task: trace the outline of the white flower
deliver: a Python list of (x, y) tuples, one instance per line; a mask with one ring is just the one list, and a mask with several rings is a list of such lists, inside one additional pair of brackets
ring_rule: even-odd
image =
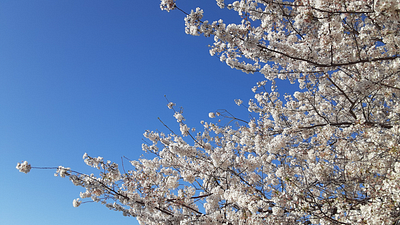
[(165, 184), (167, 188), (172, 190), (176, 189), (179, 185), (179, 181), (178, 183), (179, 178), (175, 176), (169, 176), (167, 179), (167, 180), (166, 184)]
[(180, 130), (182, 135), (185, 136), (189, 135), (189, 129), (186, 124), (182, 124), (181, 122), (180, 126)]
[(211, 118), (215, 118), (215, 113), (211, 112), (209, 114), (210, 119)]
[(240, 99), (236, 99), (234, 100), (237, 105), (239, 106), (244, 102)]
[(284, 174), (284, 169), (285, 168), (281, 167), (279, 168), (278, 168), (276, 172), (276, 176), (280, 178), (283, 178)]
[(21, 172), (26, 173), (30, 172), (31, 168), (31, 165), (27, 163), (29, 162), (25, 161), (21, 164), (22, 163), (17, 163), (17, 164), (16, 168)]
[(278, 216), (282, 216), (284, 212), (284, 210), (282, 208), (278, 207), (273, 207), (272, 210), (273, 214)]
[(175, 103), (171, 102), (170, 101), (167, 105), (168, 108), (171, 109), (176, 105)]
[(75, 199), (73, 201), (73, 207), (77, 207), (80, 206), (81, 202), (79, 199), (79, 198)]
[(161, 2), (160, 6), (161, 10), (165, 10), (169, 12), (169, 11), (174, 9), (175, 7), (175, 1), (173, 0), (161, 0)]
[(177, 120), (178, 123), (179, 121), (179, 123), (183, 121), (184, 119), (183, 115), (180, 113), (176, 112), (174, 115), (174, 116)]
[(185, 182), (186, 181), (190, 183), (193, 183), (194, 182), (196, 178), (195, 178), (194, 174), (188, 171), (188, 172), (183, 173), (182, 176)]
[(86, 192), (81, 192), (80, 195), (81, 198), (86, 198), (91, 197), (91, 194), (87, 189)]
[(215, 0), (217, 1), (217, 5), (221, 8), (224, 8), (225, 4), (224, 5), (224, 0)]
[(64, 166), (59, 166), (55, 174), (53, 175), (55, 176), (59, 176), (63, 178), (66, 176), (71, 175), (69, 174), (70, 168), (62, 167)]

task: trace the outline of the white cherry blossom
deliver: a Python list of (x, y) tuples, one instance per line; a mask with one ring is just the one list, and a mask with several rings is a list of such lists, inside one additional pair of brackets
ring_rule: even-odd
[(16, 168), (21, 172), (25, 173), (29, 173), (31, 169), (31, 165), (27, 163), (29, 162), (25, 161), (22, 163), (17, 163), (17, 164)]

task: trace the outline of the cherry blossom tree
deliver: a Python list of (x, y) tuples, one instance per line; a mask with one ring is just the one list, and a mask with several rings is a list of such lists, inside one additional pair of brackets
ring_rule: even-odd
[[(214, 37), (214, 43), (210, 48), (210, 54), (218, 57), (229, 66), (247, 73), (262, 73), (265, 78), (254, 87), (255, 99), (248, 102), (247, 107), (254, 117), (249, 121), (240, 120), (224, 111), (211, 112), (210, 117), (229, 118), (237, 122), (223, 125), (219, 123), (201, 122), (205, 130), (198, 132), (187, 126), (183, 115), (172, 102), (168, 103), (180, 128), (180, 134), (147, 131), (143, 134), (150, 142), (143, 145), (143, 150), (154, 155), (152, 159), (129, 160), (133, 167), (128, 170), (100, 157), (83, 156), (85, 163), (102, 171), (99, 176), (83, 174), (64, 167), (57, 167), (56, 175), (69, 178), (75, 185), (86, 188), (86, 192), (80, 194), (80, 198), (102, 203), (109, 208), (137, 218), (141, 224), (385, 224), (400, 224), (400, 75), (400, 0), (244, 0), (227, 3), (217, 0), (217, 5), (223, 9), (236, 11), (241, 18), (240, 24), (226, 24), (221, 20), (210, 22), (203, 19), (203, 10), (198, 8), (185, 15), (186, 34)], [(301, 90), (291, 95), (279, 96), (275, 79), (286, 79), (299, 85)], [(174, 0), (162, 0), (160, 8), (167, 11), (181, 10)], [(35, 168), (24, 162), (17, 165), (18, 170), (26, 173)], [(82, 200), (74, 199), (73, 206), (79, 206)], [(234, 100), (239, 105), (244, 105), (242, 100)]]

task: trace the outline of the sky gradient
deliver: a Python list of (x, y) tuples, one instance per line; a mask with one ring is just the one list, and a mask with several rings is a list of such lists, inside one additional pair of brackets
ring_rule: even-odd
[[(168, 108), (164, 94), (171, 101), (182, 107), (187, 124), (201, 129), (200, 120), (215, 121), (207, 117), (208, 113), (220, 109), (226, 109), (239, 118), (248, 119), (249, 115), (246, 109), (235, 105), (234, 99), (241, 98), (245, 103), (255, 94), (250, 91), (256, 82), (263, 79), (262, 74), (247, 74), (231, 69), (217, 58), (209, 56), (208, 45), (212, 44), (213, 38), (187, 36), (184, 31), (184, 14), (176, 10), (169, 13), (160, 10), (158, 0), (147, 1), (59, 0), (4, 0), (0, 4), (0, 174), (3, 178), (0, 191), (3, 195), (0, 210), (0, 224), (58, 225), (83, 224), (137, 224), (136, 219), (123, 217), (122, 213), (111, 211), (100, 204), (89, 203), (73, 209), (72, 202), (84, 189), (74, 186), (69, 180), (53, 176), (54, 170), (33, 170), (28, 174), (19, 173), (15, 168), (17, 163), (26, 160), (33, 166), (65, 166), (84, 173), (97, 172), (83, 163), (82, 156), (85, 152), (94, 157), (100, 156), (120, 164), (122, 156), (137, 160), (143, 153), (141, 147), (144, 130), (169, 131), (159, 122), (158, 117), (173, 130), (179, 132), (179, 127)], [(183, 0), (177, 4), (187, 12), (199, 6), (205, 9), (205, 19), (212, 21), (222, 18), (226, 21), (240, 21), (240, 17), (233, 12), (219, 9), (213, 0), (205, 1)]]

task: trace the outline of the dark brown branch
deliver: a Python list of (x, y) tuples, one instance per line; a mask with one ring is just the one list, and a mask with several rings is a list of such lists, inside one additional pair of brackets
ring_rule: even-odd
[[(335, 123), (319, 124), (314, 125), (305, 127), (298, 127), (301, 129), (313, 129), (313, 128), (326, 126), (328, 125), (338, 127), (344, 126), (346, 127), (357, 124), (354, 122), (343, 122), (339, 123)], [(363, 125), (372, 126), (379, 126), (383, 128), (390, 129), (394, 126), (391, 125), (389, 124), (378, 123), (367, 121), (363, 123)]]
[(397, 56), (378, 57), (379, 58), (366, 59), (355, 61), (343, 63), (339, 63), (323, 64), (307, 59), (302, 58), (287, 54), (287, 53), (282, 52), (272, 49), (269, 48), (260, 44), (256, 45), (264, 51), (268, 51), (282, 55), (289, 58), (293, 60), (303, 61), (315, 66), (325, 68), (333, 67), (337, 67), (353, 65), (361, 63), (367, 63), (381, 61), (389, 60), (393, 60), (397, 58), (400, 58), (400, 56), (396, 55)]

